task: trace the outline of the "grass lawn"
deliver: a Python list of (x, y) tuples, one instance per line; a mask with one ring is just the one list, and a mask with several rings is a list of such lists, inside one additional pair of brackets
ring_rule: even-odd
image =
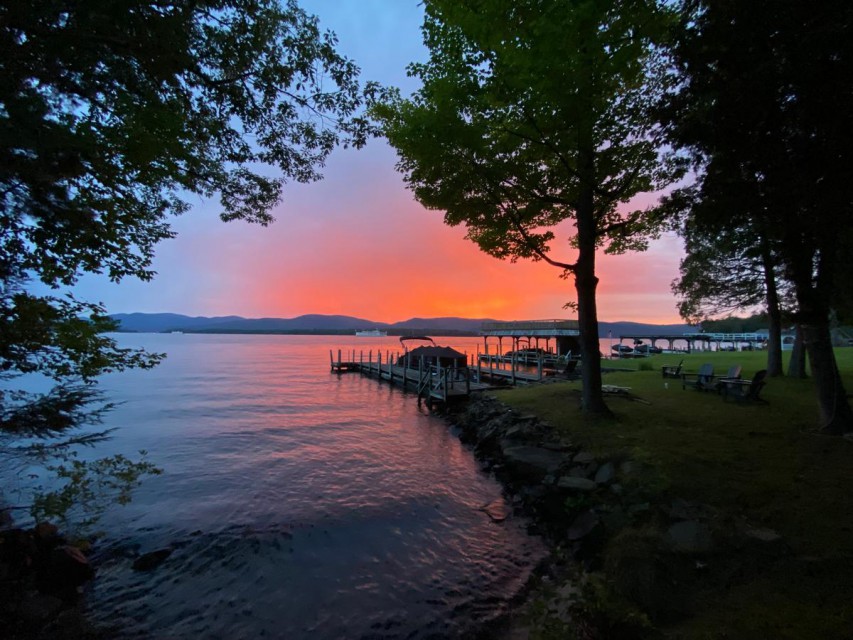
[[(578, 408), (580, 381), (499, 391), (498, 399), (527, 413), (535, 413), (601, 458), (630, 458), (646, 463), (651, 472), (647, 477), (651, 499), (667, 504), (676, 497), (711, 505), (719, 515), (718, 526), (733, 518), (780, 533), (786, 550), (769, 558), (733, 565), (724, 558), (711, 558), (708, 573), (692, 581), (689, 609), (681, 619), (660, 624), (658, 631), (669, 638), (853, 638), (853, 439), (819, 435), (816, 403), (812, 380), (769, 379), (761, 395), (767, 404), (728, 403), (715, 393), (682, 390), (680, 380), (661, 378), (660, 365), (677, 363), (682, 356), (660, 355), (641, 360), (606, 361), (602, 364), (639, 369), (605, 374), (604, 383), (628, 387), (642, 402), (616, 396), (607, 399), (615, 419), (598, 421), (584, 418)], [(723, 374), (733, 363), (742, 365), (744, 379), (765, 368), (766, 352), (707, 352), (685, 355), (684, 371), (696, 371), (703, 362), (713, 363), (716, 374)], [(836, 350), (846, 389), (853, 391), (853, 347)]]

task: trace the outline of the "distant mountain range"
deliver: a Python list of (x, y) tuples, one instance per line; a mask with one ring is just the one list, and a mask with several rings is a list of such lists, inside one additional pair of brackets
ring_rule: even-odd
[[(123, 332), (141, 332), (154, 333), (175, 332), (198, 333), (281, 333), (304, 334), (346, 334), (365, 329), (379, 329), (387, 331), (391, 335), (409, 335), (423, 333), (435, 335), (477, 335), (484, 322), (493, 322), (493, 319), (471, 319), (455, 317), (427, 318), (416, 318), (389, 324), (350, 316), (309, 314), (288, 319), (280, 318), (249, 319), (238, 316), (196, 317), (167, 313), (132, 313), (128, 314), (115, 314), (110, 316), (119, 323), (119, 330)], [(688, 324), (655, 325), (631, 322), (599, 322), (600, 336), (607, 338), (610, 333), (617, 339), (619, 335), (650, 333), (681, 333), (692, 330)]]

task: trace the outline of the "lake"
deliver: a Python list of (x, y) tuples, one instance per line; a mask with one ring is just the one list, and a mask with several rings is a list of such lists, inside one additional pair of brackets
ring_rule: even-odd
[[(155, 369), (104, 376), (103, 389), (121, 403), (108, 417), (106, 427), (119, 427), (110, 441), (96, 450), (99, 455), (147, 450), (149, 459), (164, 469), (164, 475), (146, 479), (129, 506), (110, 510), (100, 525), (107, 537), (100, 543), (101, 567), (87, 600), (94, 621), (119, 626), (123, 637), (155, 638), (430, 639), (468, 637), (501, 614), (546, 553), (542, 541), (526, 532), (527, 521), (517, 516), (496, 524), (479, 508), (503, 496), (500, 484), (484, 472), (445, 422), (419, 407), (415, 396), (358, 374), (331, 375), (328, 350), (399, 350), (398, 339), (314, 336), (159, 334), (119, 334), (119, 344), (168, 353), (166, 361)], [(175, 549), (166, 561), (152, 572), (135, 572), (130, 568), (135, 555), (166, 547)], [(476, 338), (437, 340), (472, 354), (479, 344)]]

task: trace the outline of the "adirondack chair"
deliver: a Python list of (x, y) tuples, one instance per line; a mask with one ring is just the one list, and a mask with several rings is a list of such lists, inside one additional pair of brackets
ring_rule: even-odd
[(760, 393), (766, 384), (765, 380), (767, 375), (767, 370), (760, 370), (755, 374), (751, 380), (741, 380), (737, 379), (723, 380), (724, 386), (723, 392), (724, 400), (731, 398), (737, 401), (746, 402), (759, 402), (764, 403), (768, 402), (760, 397)]
[(676, 365), (662, 365), (662, 378), (681, 378), (681, 371), (683, 364), (684, 360), (683, 359)]
[(580, 360), (573, 359), (569, 359), (563, 371), (563, 375), (570, 379), (570, 380), (574, 380), (580, 377), (579, 373), (577, 371), (577, 367)]
[(725, 382), (731, 380), (740, 380), (741, 378), (742, 367), (739, 365), (732, 365), (724, 376), (718, 377), (715, 387), (718, 392), (723, 394)]
[(707, 363), (702, 365), (697, 373), (687, 373), (681, 374), (682, 384), (682, 389), (691, 388), (702, 391), (706, 391), (713, 388), (714, 374), (713, 364)]

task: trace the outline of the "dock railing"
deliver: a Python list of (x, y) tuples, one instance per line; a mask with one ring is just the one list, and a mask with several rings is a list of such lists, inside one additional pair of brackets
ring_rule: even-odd
[[(472, 391), (472, 370), (467, 366), (443, 366), (439, 363), (426, 363), (422, 357), (415, 368), (411, 362), (405, 361), (401, 363), (401, 355), (387, 352), (384, 357), (380, 350), (375, 355), (371, 350), (366, 356), (362, 351), (357, 355), (354, 350), (348, 354), (339, 349), (336, 360), (334, 352), (330, 349), (330, 364), (332, 373), (355, 371), (415, 390), (420, 398), (425, 398), (430, 402), (444, 402), (456, 398), (467, 397)], [(476, 385), (480, 388), (484, 385)]]

